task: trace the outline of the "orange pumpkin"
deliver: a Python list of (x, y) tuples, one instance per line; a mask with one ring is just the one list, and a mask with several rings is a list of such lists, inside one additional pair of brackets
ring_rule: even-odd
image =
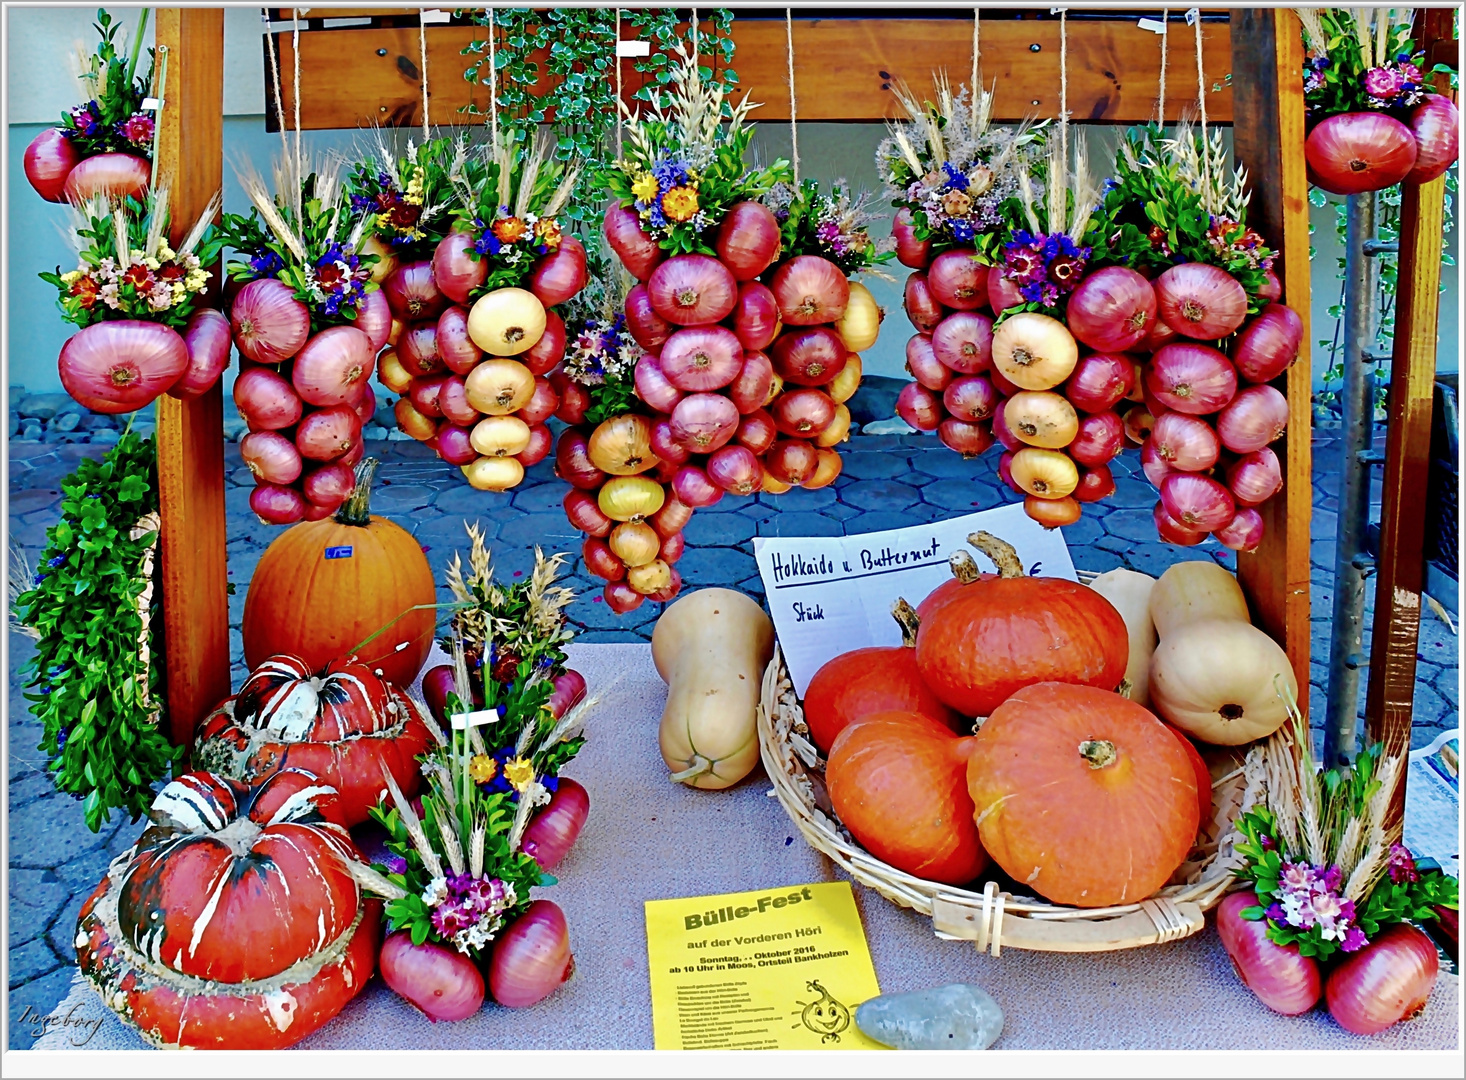
[(811, 738), (822, 751), (829, 752), (837, 736), (850, 723), (868, 714), (903, 710), (935, 720), (954, 731), (960, 731), (961, 718), (935, 697), (922, 680), (916, 666), (915, 641), (917, 625), (915, 613), (903, 599), (893, 609), (893, 615), (902, 629), (903, 645), (859, 648), (832, 658), (815, 673), (805, 692), (803, 711)]
[(431, 651), (435, 619), (436, 590), (431, 570), (419, 543), (402, 527), (369, 513), (370, 491), (377, 460), (368, 458), (358, 465), (356, 488), (334, 517), (296, 524), (273, 541), (258, 562), (246, 598), (242, 624), (244, 660), (252, 671), (273, 655), (284, 653), (300, 657), (311, 670), (323, 669), (330, 661), (353, 656), (401, 688), (411, 686)]
[(974, 824), (974, 808), (967, 790), (967, 760), (974, 746), (973, 737), (957, 737), (940, 722), (914, 713), (897, 711), (869, 715), (847, 726), (833, 744), (826, 770), (826, 783), (834, 810), (851, 833), (870, 853), (893, 867), (920, 878), (958, 886), (973, 880), (988, 864)]
[(985, 576), (955, 589), (923, 617), (917, 639), (917, 663), (923, 679), (939, 699), (966, 716), (987, 716), (1019, 688), (1048, 681), (1082, 684), (1112, 690), (1123, 680), (1128, 660), (1128, 633), (1120, 613), (1101, 595), (1077, 582), (1056, 578), (1026, 576), (1013, 548), (989, 533), (978, 532), (968, 541), (990, 556), (999, 569), (998, 577)]
[(1198, 795), (1199, 819), (1199, 829), (1211, 821), (1213, 808), (1213, 794), (1211, 773), (1207, 763), (1190, 739), (1182, 732), (1173, 726), (1162, 721), (1163, 725), (1177, 737), (1196, 775)]
[(1148, 710), (1114, 693), (1090, 687), (1048, 682), (1020, 689), (992, 713), (976, 736), (966, 775), (983, 847), (1011, 878), (1055, 903), (1087, 908), (1137, 902), (1163, 886), (1189, 852), (1199, 825), (1197, 776), (1181, 745)]

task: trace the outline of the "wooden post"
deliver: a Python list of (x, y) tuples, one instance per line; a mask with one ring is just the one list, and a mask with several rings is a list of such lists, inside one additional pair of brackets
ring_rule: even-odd
[(1249, 222), (1279, 254), (1273, 268), (1283, 284), (1283, 302), (1300, 315), (1305, 329), (1300, 357), (1279, 379), (1289, 401), (1289, 428), (1284, 442), (1274, 447), (1282, 463), (1285, 489), (1262, 508), (1266, 534), (1256, 552), (1238, 556), (1238, 574), (1256, 621), (1285, 646), (1299, 684), (1299, 707), (1307, 714), (1310, 671), (1310, 525), (1312, 502), (1311, 453), (1311, 394), (1312, 390), (1308, 186), (1303, 155), (1305, 110), (1300, 75), (1304, 57), (1298, 18), (1287, 9), (1231, 9), (1234, 146), (1237, 157), (1248, 168), (1252, 189)]
[[(222, 405), (222, 387), (218, 385), (198, 398), (183, 402), (166, 395), (158, 399), (156, 437), (161, 505), (161, 563), (167, 659), (167, 710), (173, 742), (189, 746), (198, 722), (230, 692)], [(171, 232), (176, 242), (191, 226), (222, 184), (223, 41), (224, 11), (218, 8), (159, 8), (156, 13), (156, 42), (160, 55), (167, 49), (167, 70), (157, 152), (157, 183), (170, 186)]]

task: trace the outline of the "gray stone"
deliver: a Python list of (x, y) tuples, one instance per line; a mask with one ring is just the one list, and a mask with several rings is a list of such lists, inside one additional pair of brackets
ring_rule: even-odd
[[(8, 1049), (29, 1049), (44, 1031), (43, 1026), (33, 1018), (46, 1016), (64, 999), (70, 987), (75, 970), (74, 965), (62, 965), (11, 990), (8, 997), (9, 1030)], [(89, 1004), (88, 1018), (102, 1015), (105, 1009), (98, 1000)], [(19, 1022), (23, 1016), (28, 1020), (24, 1023)]]
[(996, 458), (990, 460), (987, 454), (974, 458), (966, 458), (946, 448), (946, 447), (925, 450), (912, 456), (911, 467), (920, 473), (941, 478), (971, 478), (996, 476)]
[(12, 837), (26, 837), (25, 844), (12, 847), (10, 855), (11, 865), (38, 869), (62, 864), (86, 852), (103, 846), (115, 830), (117, 817), (111, 827), (104, 825), (99, 833), (93, 833), (86, 828), (80, 804), (58, 794), (16, 809), (10, 815), (9, 825)]
[(18, 408), (19, 414), (24, 418), (34, 418), (38, 420), (50, 420), (58, 415), (72, 399), (64, 393), (39, 393), (28, 394), (20, 400)]
[(712, 548), (688, 548), (676, 565), (686, 584), (698, 586), (725, 586), (729, 583), (757, 574), (757, 566), (752, 556), (733, 548), (716, 547)]
[(758, 523), (758, 535), (769, 537), (788, 536), (792, 537), (837, 536), (843, 535), (846, 531), (840, 522), (818, 513), (798, 512), (791, 512), (772, 516)]
[(924, 502), (943, 509), (965, 514), (992, 507), (998, 502), (995, 490), (986, 484), (971, 479), (947, 478), (933, 481), (922, 488), (921, 497)]
[(61, 962), (48, 946), (43, 937), (36, 937), (22, 944), (11, 946), (8, 950), (8, 971), (9, 989), (14, 990), (24, 984), (61, 966)]
[(900, 435), (911, 434), (916, 430), (899, 417), (894, 416), (889, 418), (870, 423), (864, 425), (863, 432), (872, 435)]
[(40, 422), (34, 419), (28, 418), (22, 424), (18, 438), (24, 441), (40, 441), (43, 431)]
[[(42, 937), (47, 926), (67, 900), (70, 894), (68, 887), (53, 870), (11, 868), (9, 872), (9, 947), (13, 948), (21, 943)], [(12, 988), (15, 984), (13, 971), (14, 955), (12, 951)]]
[[(762, 493), (757, 497), (760, 503), (775, 508), (782, 514), (793, 512), (816, 511), (833, 504), (837, 501), (838, 493), (834, 486), (811, 490), (799, 488), (780, 495)], [(723, 502), (731, 501), (725, 498)]]
[(89, 413), (81, 418), (80, 423), (81, 428), (95, 433), (102, 430), (114, 429), (118, 427), (117, 418), (111, 415), (96, 413)]
[(888, 452), (853, 452), (843, 455), (842, 475), (857, 479), (887, 479), (899, 477), (908, 472), (907, 461), (903, 456)]
[(853, 421), (861, 425), (863, 430), (867, 430), (869, 424), (894, 417), (896, 400), (907, 380), (881, 376), (867, 375), (861, 381), (861, 385), (846, 403)]
[(363, 439), (369, 441), (383, 441), (389, 439), (390, 435), (390, 429), (377, 423), (373, 423), (367, 425), (363, 430)]
[(9, 415), (7, 432), (9, 436), (14, 437), (18, 434), (21, 428), (21, 419), (17, 413), (11, 412)]
[(694, 547), (731, 546), (749, 539), (756, 533), (756, 522), (743, 514), (725, 514), (707, 515), (695, 513), (683, 530), (687, 544)]
[(841, 501), (868, 511), (894, 511), (903, 509), (920, 500), (922, 494), (910, 485), (892, 480), (871, 480), (852, 483), (841, 492)]
[(1003, 1012), (991, 996), (975, 985), (954, 983), (936, 989), (884, 995), (864, 1002), (856, 1009), (855, 1022), (860, 1031), (874, 1040), (899, 1049), (960, 1050), (982, 1050), (992, 1045), (1002, 1033)]
[(394, 428), (388, 433), (387, 438), (389, 442), (401, 442), (410, 441), (411, 437), (405, 432)]

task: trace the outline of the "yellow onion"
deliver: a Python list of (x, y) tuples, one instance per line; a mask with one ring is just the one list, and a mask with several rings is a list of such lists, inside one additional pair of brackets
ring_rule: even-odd
[(399, 428), (416, 440), (424, 442), (432, 438), (436, 433), (436, 421), (417, 410), (409, 399), (401, 398), (394, 404), (394, 412)]
[(1079, 360), (1076, 341), (1064, 325), (1054, 318), (1034, 312), (1021, 312), (1008, 318), (994, 331), (992, 343), (993, 362), (999, 372), (1020, 388), (1028, 390), (1046, 390), (1061, 384), (1071, 373)]
[(644, 596), (659, 592), (670, 586), (672, 579), (671, 566), (659, 558), (642, 565), (629, 567), (627, 571), (627, 582), (636, 593)]
[(1078, 413), (1064, 396), (1050, 391), (1020, 391), (1007, 400), (1004, 406), (1004, 421), (1009, 431), (1024, 443), (1032, 446), (1053, 449), (1060, 449), (1070, 444), (1078, 433)]
[(610, 532), (607, 542), (612, 552), (628, 567), (640, 567), (657, 559), (661, 546), (661, 537), (653, 527), (641, 521), (628, 521), (618, 525)]
[(516, 486), (524, 477), (524, 466), (515, 457), (481, 457), (460, 468), (470, 485), (478, 490), (497, 491), (504, 491)]
[(635, 414), (625, 414), (604, 421), (593, 431), (588, 441), (588, 454), (592, 463), (603, 472), (616, 476), (632, 476), (648, 471), (659, 463), (659, 458), (650, 448), (651, 425), (645, 417)]
[(528, 447), (531, 437), (531, 427), (517, 416), (489, 416), (479, 421), (472, 430), (470, 440), (473, 449), (485, 457), (512, 457), (521, 453)]
[(501, 288), (486, 294), (475, 303), (468, 316), (468, 333), (473, 342), (491, 356), (514, 356), (529, 350), (539, 341), (546, 329), (546, 311), (540, 300), (531, 291), (515, 288)]
[(401, 319), (393, 317), (389, 325), (389, 330), (387, 342), (388, 345), (395, 347), (398, 343), (402, 334), (406, 328), (406, 323)]
[(639, 476), (619, 476), (611, 479), (603, 485), (597, 497), (599, 507), (607, 517), (622, 522), (637, 520), (651, 516), (660, 510), (665, 501), (666, 494), (662, 485), (647, 477)]
[(377, 357), (377, 370), (379, 380), (384, 387), (396, 394), (403, 395), (408, 393), (411, 385), (412, 374), (405, 369), (393, 348), (388, 348)]
[(784, 391), (784, 381), (782, 377), (775, 372), (772, 377), (769, 393), (762, 406), (766, 408)]
[(845, 312), (835, 325), (850, 352), (859, 352), (870, 347), (876, 342), (884, 313), (866, 286), (852, 281), (849, 286), (849, 297)]
[(832, 447), (849, 439), (849, 431), (851, 420), (850, 412), (847, 406), (839, 403), (836, 408), (834, 418), (830, 423), (815, 439), (816, 446), (824, 448)]
[(859, 355), (853, 352), (847, 356), (846, 364), (839, 373), (826, 387), (826, 391), (837, 404), (848, 401), (859, 388), (863, 371), (862, 362)]
[(388, 246), (375, 235), (371, 235), (361, 242), (359, 249), (359, 255), (376, 255), (377, 261), (371, 268), (371, 281), (380, 284), (396, 269), (399, 262)]
[(476, 365), (465, 379), (465, 393), (469, 404), (478, 411), (490, 416), (501, 416), (517, 412), (531, 400), (535, 390), (535, 378), (526, 366), (512, 359), (489, 358)]
[(769, 472), (765, 463), (762, 486), (759, 490), (773, 494), (782, 494), (792, 490), (792, 485), (776, 478)]
[(1012, 480), (1027, 494), (1046, 499), (1059, 499), (1070, 495), (1078, 485), (1079, 479), (1077, 466), (1067, 455), (1057, 450), (1029, 447), (1024, 447), (1013, 454), (1009, 469)]
[(828, 486), (839, 476), (843, 465), (842, 458), (834, 449), (821, 448), (816, 451), (817, 461), (814, 473), (801, 484), (805, 490), (812, 490)]

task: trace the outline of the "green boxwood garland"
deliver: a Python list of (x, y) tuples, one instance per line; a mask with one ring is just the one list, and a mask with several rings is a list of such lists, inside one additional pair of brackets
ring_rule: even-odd
[(86, 824), (95, 832), (110, 819), (112, 808), (127, 810), (134, 821), (147, 812), (154, 796), (153, 784), (166, 777), (183, 750), (172, 746), (160, 721), (164, 681), (161, 590), (154, 589), (151, 601), (147, 700), (138, 691), (144, 662), (138, 651), (142, 625), (136, 603), (149, 582), (139, 575), (145, 554), (157, 539), (151, 532), (133, 540), (133, 526), (159, 506), (154, 443), (128, 430), (101, 460), (85, 460), (63, 483), (62, 519), (47, 532), (48, 542), (30, 589), (14, 599), (14, 618), (39, 636), (26, 696), (45, 729), (39, 749), (48, 754), (56, 788), (84, 801)]

